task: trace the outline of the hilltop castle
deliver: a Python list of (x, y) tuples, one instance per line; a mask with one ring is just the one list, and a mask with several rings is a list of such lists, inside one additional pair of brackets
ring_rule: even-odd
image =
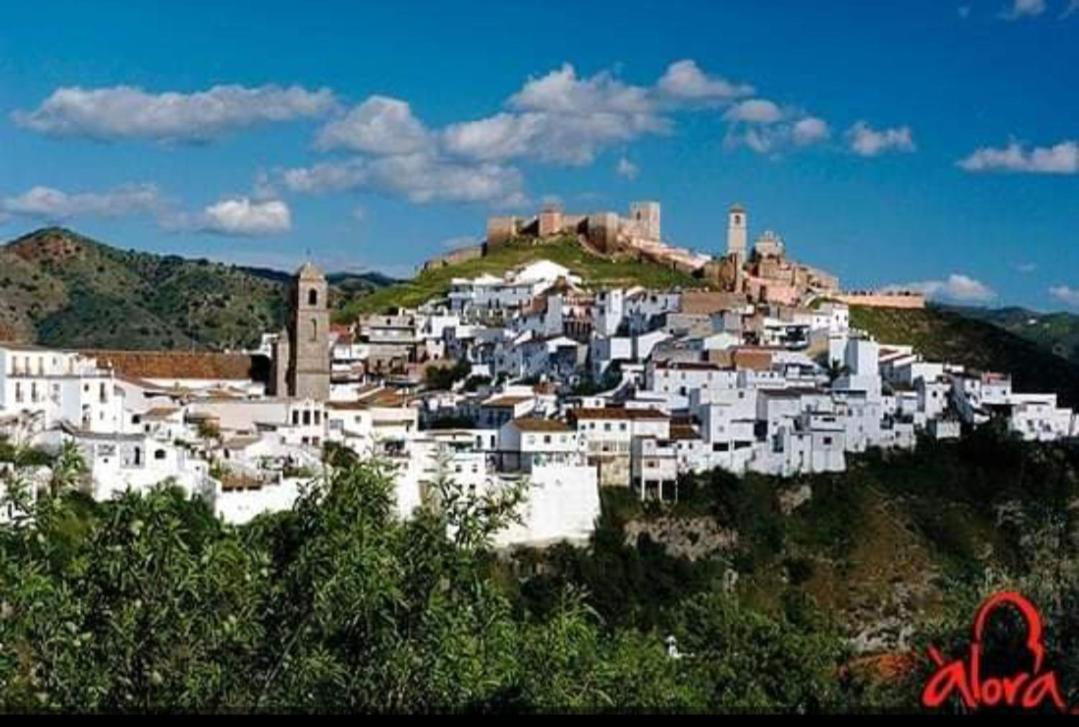
[(627, 217), (612, 211), (588, 213), (567, 213), (557, 204), (546, 204), (533, 216), (495, 216), (487, 219), (485, 242), (455, 250), (427, 261), (424, 270), (455, 264), (487, 255), (490, 251), (513, 241), (526, 240), (538, 244), (551, 240), (571, 238), (595, 254), (607, 257), (631, 258), (664, 266), (707, 281), (715, 289), (745, 297), (746, 301), (796, 306), (821, 295), (862, 305), (893, 307), (924, 307), (924, 297), (916, 293), (877, 292), (849, 295), (841, 293), (837, 276), (791, 259), (783, 238), (774, 231), (765, 229), (750, 246), (749, 215), (745, 206), (736, 203), (727, 210), (726, 250), (712, 256), (673, 245), (663, 239), (660, 202), (654, 201), (636, 201), (630, 203)]

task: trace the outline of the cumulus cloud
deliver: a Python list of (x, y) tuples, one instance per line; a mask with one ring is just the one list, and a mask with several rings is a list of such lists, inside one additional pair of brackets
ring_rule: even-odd
[(236, 237), (257, 237), (285, 233), (292, 229), (291, 211), (287, 204), (277, 199), (259, 200), (244, 196), (223, 199), (207, 206), (198, 214), (170, 213), (162, 216), (160, 223), (165, 229), (176, 231), (203, 232)]
[(864, 157), (874, 157), (889, 152), (912, 152), (916, 149), (910, 128), (906, 126), (879, 130), (875, 130), (863, 121), (858, 121), (848, 130), (846, 135), (850, 149), (855, 153)]
[(637, 165), (624, 156), (619, 159), (615, 169), (617, 175), (626, 179), (631, 180), (636, 179), (639, 173), (639, 169)]
[(206, 141), (232, 130), (268, 122), (279, 122), (323, 115), (335, 108), (338, 103), (329, 88), (310, 91), (298, 86), (283, 87), (268, 85), (252, 88), (236, 85), (218, 85), (207, 90), (188, 94), (174, 92), (150, 93), (136, 87), (125, 86), (91, 89), (64, 87), (56, 90), (35, 110), (14, 112), (12, 117), (16, 124), (28, 129), (53, 136), (83, 136), (102, 140), (129, 139), (193, 142)]
[(656, 88), (659, 93), (673, 99), (680, 101), (713, 103), (726, 101), (753, 94), (755, 89), (747, 84), (736, 84), (719, 77), (710, 76), (703, 72), (693, 60), (685, 59), (670, 64), (663, 76), (657, 81)]
[(0, 199), (0, 214), (27, 217), (49, 221), (59, 221), (81, 216), (114, 217), (142, 213), (158, 213), (164, 208), (164, 202), (156, 186), (149, 184), (124, 185), (104, 192), (68, 193), (48, 186), (36, 186), (19, 195)]
[(517, 158), (530, 158), (549, 163), (578, 166), (591, 163), (601, 148), (616, 142), (628, 142), (648, 132), (663, 133), (668, 127), (668, 121), (659, 117), (646, 114), (623, 114), (604, 112), (577, 114), (561, 114), (541, 112), (504, 113), (478, 120), (454, 124), (445, 129), (442, 136), (446, 153), (464, 158), (486, 161), (499, 161)]
[(1009, 20), (1014, 20), (1026, 17), (1031, 17), (1040, 15), (1046, 11), (1046, 4), (1045, 0), (1012, 0), (1012, 4), (1001, 11), (1000, 17)]
[(736, 122), (770, 124), (779, 121), (783, 115), (780, 109), (774, 102), (764, 99), (752, 99), (738, 103), (727, 111), (724, 115), (725, 120)]
[(822, 119), (815, 117), (805, 117), (794, 123), (791, 132), (794, 143), (800, 146), (812, 144), (825, 140), (830, 136), (830, 129), (827, 123)]
[(976, 173), (993, 171), (1044, 174), (1079, 174), (1079, 141), (1064, 141), (1050, 147), (1037, 147), (1029, 148), (1017, 141), (1011, 141), (1005, 148), (982, 147), (957, 163), (965, 171)]
[(561, 68), (538, 78), (530, 78), (521, 89), (509, 99), (508, 105), (512, 108), (523, 111), (575, 114), (607, 113), (624, 114), (649, 114), (654, 112), (654, 103), (646, 88), (627, 84), (619, 80), (608, 71), (601, 71), (590, 77), (580, 78), (571, 64), (565, 62)]
[(474, 164), (459, 164), (437, 159), (425, 154), (412, 154), (371, 159), (359, 157), (282, 170), (281, 179), (290, 191), (316, 194), (352, 190), (364, 190), (402, 195), (415, 202), (422, 203), (437, 201), (462, 202), (483, 202), (508, 206), (523, 202), (523, 181), (519, 171), (514, 168), (490, 163)]
[(729, 148), (744, 146), (760, 154), (774, 155), (792, 147), (807, 147), (827, 140), (831, 132), (827, 122), (795, 108), (782, 108), (770, 101), (757, 99), (743, 102), (731, 108), (724, 116), (729, 125), (723, 143)]
[(995, 291), (985, 284), (967, 275), (958, 273), (952, 273), (944, 280), (931, 280), (914, 282), (899, 286), (889, 286), (886, 290), (912, 290), (920, 292), (930, 299), (960, 303), (987, 303), (995, 299), (997, 295)]
[(322, 128), (316, 140), (316, 146), (322, 150), (343, 149), (380, 155), (409, 154), (428, 149), (431, 143), (428, 130), (412, 113), (410, 105), (404, 101), (382, 96), (372, 96), (351, 110), (341, 118), (331, 121)]
[(1049, 292), (1050, 296), (1069, 307), (1075, 308), (1079, 308), (1079, 288), (1075, 288), (1065, 285), (1054, 286), (1049, 288)]

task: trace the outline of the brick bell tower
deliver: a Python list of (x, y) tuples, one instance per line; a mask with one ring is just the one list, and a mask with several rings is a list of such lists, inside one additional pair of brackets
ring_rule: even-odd
[(290, 296), (289, 345), (289, 364), (287, 376), (289, 395), (296, 398), (308, 398), (320, 401), (328, 400), (330, 395), (329, 298), (328, 284), (324, 275), (313, 263), (307, 262), (296, 272)]

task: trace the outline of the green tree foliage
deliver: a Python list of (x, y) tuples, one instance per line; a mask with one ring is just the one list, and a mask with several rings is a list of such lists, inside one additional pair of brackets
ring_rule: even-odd
[(326, 480), (313, 483), (290, 512), (261, 517), (243, 528), (225, 525), (202, 503), (166, 486), (99, 504), (71, 492), (41, 499), (22, 526), (0, 525), (0, 706), (7, 711), (410, 711), (525, 711), (690, 708), (700, 705), (656, 635), (632, 631), (608, 631), (580, 594), (567, 590), (547, 619), (515, 617), (510, 600), (490, 573), (489, 534), (506, 520), (517, 495), (482, 497), (444, 481), (435, 502), (405, 522), (396, 517), (389, 470), (374, 462), (342, 462)]

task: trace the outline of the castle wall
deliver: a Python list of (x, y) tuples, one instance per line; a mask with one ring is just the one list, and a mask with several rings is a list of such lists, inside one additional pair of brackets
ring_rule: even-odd
[(608, 212), (589, 215), (587, 223), (587, 234), (590, 241), (600, 250), (604, 252), (617, 252), (618, 246), (619, 218), (617, 214)]
[(925, 308), (925, 298), (923, 294), (914, 292), (886, 293), (880, 292), (867, 293), (836, 294), (829, 296), (838, 301), (851, 305), (886, 308), (919, 309)]
[(488, 245), (494, 246), (506, 243), (518, 234), (519, 222), (518, 217), (508, 216), (488, 218), (487, 225), (486, 240)]
[(482, 257), (484, 253), (484, 246), (481, 244), (460, 248), (432, 258), (426, 261), (422, 267), (422, 271), (426, 271), (464, 262)]

